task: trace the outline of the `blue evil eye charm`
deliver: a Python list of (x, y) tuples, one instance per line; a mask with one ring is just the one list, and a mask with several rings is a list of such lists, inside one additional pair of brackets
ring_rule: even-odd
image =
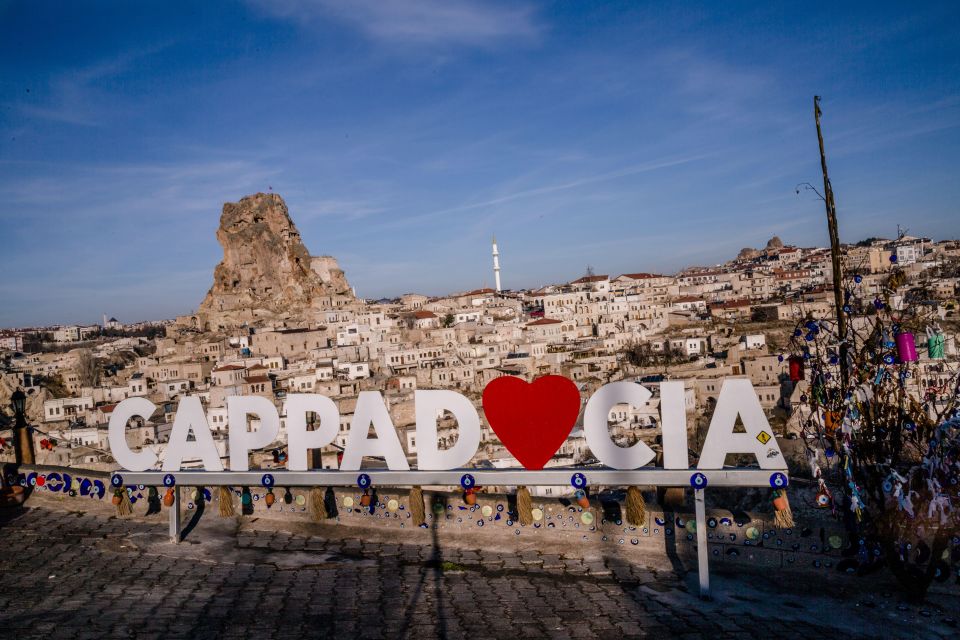
[(175, 486), (176, 482), (175, 476), (172, 474), (166, 474), (163, 478), (163, 485), (166, 487), (171, 487)]
[(461, 487), (464, 489), (468, 489), (473, 488), (476, 484), (475, 478), (470, 474), (464, 474), (460, 480)]
[(844, 313), (850, 314), (852, 311), (852, 309), (850, 305), (844, 305), (842, 308)]
[(898, 259), (896, 255), (897, 254), (891, 254), (890, 258), (889, 256), (889, 261), (892, 263), (896, 263)]
[(884, 308), (884, 304), (879, 298), (875, 298), (873, 302), (874, 306), (876, 310), (881, 310)]
[(776, 472), (771, 475), (769, 481), (771, 487), (775, 489), (780, 489), (785, 488), (789, 483), (789, 479), (784, 473)]
[(264, 474), (261, 479), (262, 486), (266, 487), (270, 487), (274, 486), (274, 477), (270, 474)]
[(858, 274), (854, 276), (854, 282), (858, 284), (862, 283), (863, 278), (862, 275)]
[(806, 334), (805, 339), (807, 342), (811, 342), (815, 339), (816, 335), (814, 332), (810, 332)]
[(909, 421), (904, 424), (904, 428), (908, 431), (911, 432), (915, 431), (916, 427), (915, 423)]
[(111, 478), (111, 485), (114, 487), (121, 487), (123, 484), (123, 480), (121, 474), (113, 474)]
[(778, 355), (778, 362), (783, 362), (784, 360), (784, 359), (783, 355)]
[(690, 479), (690, 485), (695, 489), (703, 489), (708, 485), (707, 477), (702, 473), (699, 472), (692, 475)]
[(358, 475), (357, 482), (358, 487), (362, 489), (368, 489), (371, 485), (371, 477), (367, 474), (363, 473)]
[(838, 364), (839, 360), (837, 356), (831, 356), (829, 360), (830, 364), (834, 365)]
[(586, 478), (583, 474), (578, 472), (571, 476), (571, 485), (576, 489), (582, 489), (587, 486), (587, 482)]
[(895, 361), (894, 357), (892, 354), (888, 354), (883, 358), (883, 362), (888, 365), (893, 365)]

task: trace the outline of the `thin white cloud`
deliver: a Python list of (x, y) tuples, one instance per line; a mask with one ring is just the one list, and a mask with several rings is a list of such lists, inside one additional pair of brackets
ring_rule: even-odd
[(306, 26), (314, 26), (331, 21), (349, 24), (373, 40), (399, 44), (440, 44), (485, 45), (511, 39), (535, 39), (542, 29), (536, 21), (532, 7), (515, 3), (498, 3), (469, 0), (355, 0), (348, 2), (333, 0), (249, 0), (250, 4), (266, 15), (293, 21)]
[(130, 71), (142, 59), (153, 55), (169, 47), (173, 43), (169, 41), (125, 52), (112, 58), (101, 60), (85, 66), (74, 68), (52, 76), (47, 87), (38, 92), (42, 97), (40, 102), (30, 102), (22, 96), (18, 101), (7, 104), (14, 107), (26, 118), (45, 120), (83, 126), (99, 126), (105, 124), (110, 115), (115, 117), (117, 107), (114, 101), (109, 100), (96, 86), (102, 81)]
[(399, 227), (420, 223), (453, 213), (495, 206), (519, 199), (546, 195), (579, 187), (682, 165), (710, 157), (715, 154), (703, 153), (690, 156), (657, 160), (633, 165), (612, 171), (545, 186), (520, 190), (484, 200), (409, 217), (383, 226), (390, 227)]

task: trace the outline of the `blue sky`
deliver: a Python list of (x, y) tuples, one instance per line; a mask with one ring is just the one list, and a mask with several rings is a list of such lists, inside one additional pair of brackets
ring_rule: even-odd
[(104, 312), (126, 321), (175, 316), (198, 307), (222, 254), (214, 236), (223, 202), (271, 188), (284, 197), (311, 253), (336, 255), (359, 296), (374, 298), (412, 291), (437, 294), (492, 284), (489, 236), (499, 238), (505, 288), (519, 288), (580, 277), (589, 263), (599, 273), (676, 270), (688, 265), (717, 263), (778, 233), (788, 244), (826, 245), (823, 205), (811, 193), (795, 194), (796, 183), (821, 181), (811, 97), (822, 94), (828, 157), (844, 241), (895, 234), (897, 223), (934, 238), (960, 237), (960, 37), (960, 4), (885, 3), (796, 6), (729, 2), (664, 8), (657, 3), (499, 2), (428, 0), (70, 3), (33, 1), (0, 4), (0, 326), (96, 321)]

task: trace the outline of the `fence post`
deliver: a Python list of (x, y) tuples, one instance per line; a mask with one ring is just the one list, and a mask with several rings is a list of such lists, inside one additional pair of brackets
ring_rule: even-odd
[(181, 498), (181, 489), (179, 485), (172, 487), (174, 499), (173, 504), (169, 510), (170, 515), (169, 526), (169, 530), (171, 541), (174, 545), (179, 543), (181, 538)]
[(709, 550), (707, 544), (707, 529), (705, 513), (705, 506), (704, 489), (695, 489), (695, 503), (697, 546), (699, 581), (701, 599), (710, 599), (709, 556)]

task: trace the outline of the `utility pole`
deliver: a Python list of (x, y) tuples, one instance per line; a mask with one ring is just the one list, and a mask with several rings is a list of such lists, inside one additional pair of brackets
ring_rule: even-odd
[(839, 354), (842, 385), (845, 393), (848, 387), (849, 379), (849, 372), (847, 364), (847, 351), (848, 351), (846, 318), (843, 308), (843, 295), (840, 250), (835, 203), (831, 183), (828, 175), (823, 138), (821, 128), (821, 121), (820, 96), (814, 96), (814, 111), (819, 147), (824, 186), (824, 197), (831, 248), (834, 296), (838, 335), (840, 340)]

